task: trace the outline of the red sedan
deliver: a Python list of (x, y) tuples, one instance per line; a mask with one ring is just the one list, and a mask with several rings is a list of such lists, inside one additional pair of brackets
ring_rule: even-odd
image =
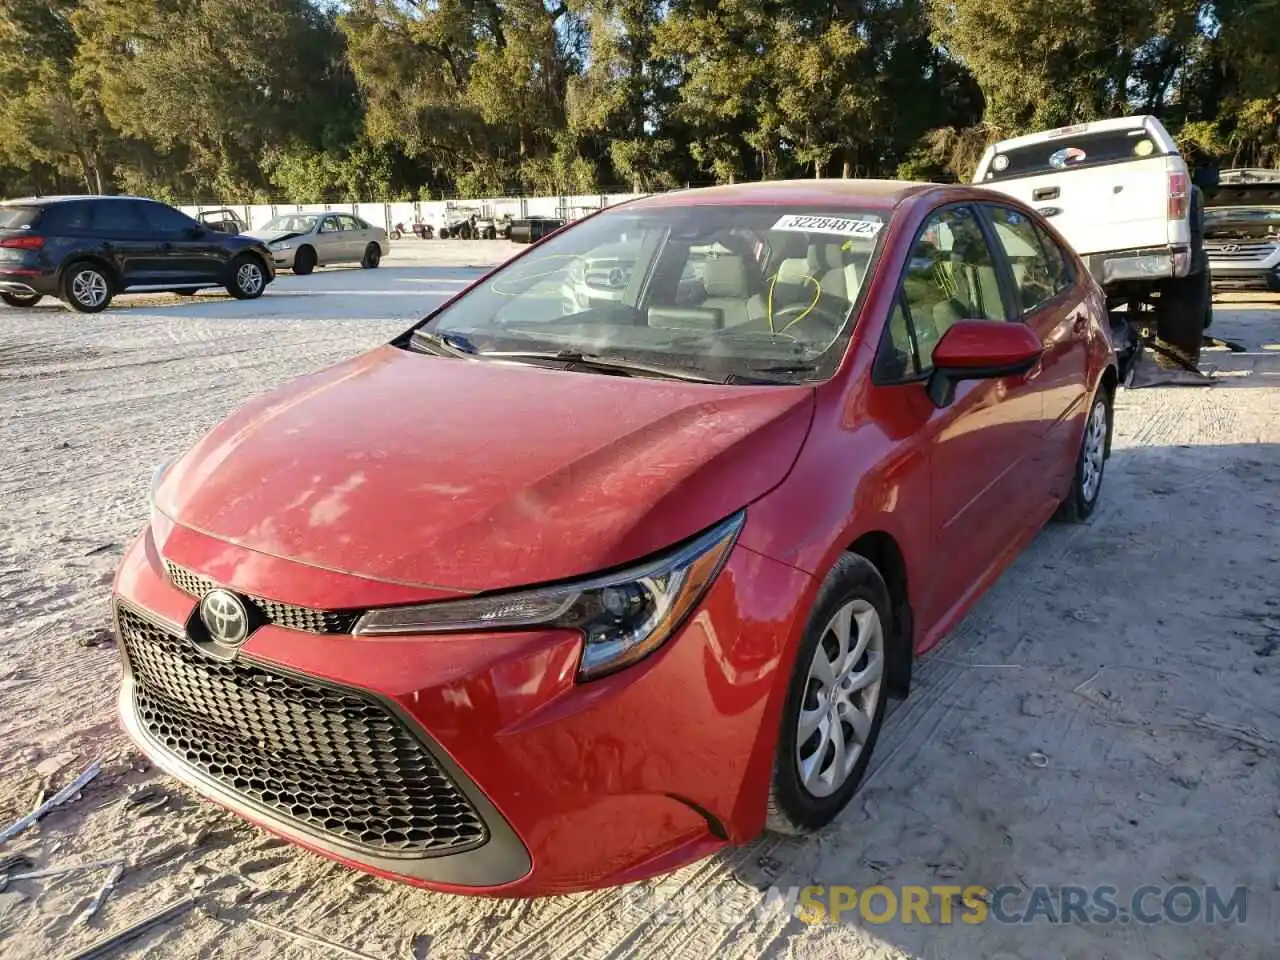
[(846, 805), (867, 768), (889, 697), (907, 695), (913, 659), (939, 641), (1050, 517), (1087, 518), (1099, 497), (1117, 378), (1100, 290), (1051, 226), (1014, 200), (970, 188), (887, 182), (808, 181), (734, 186), (657, 196), (609, 209), (556, 233), (473, 285), (395, 341), (256, 399), (155, 475), (151, 522), (127, 553), (113, 590), (125, 670), (119, 705), (127, 731), (158, 765), (204, 794), (298, 844), (383, 876), (449, 891), (536, 896), (628, 882), (666, 871), (769, 829), (797, 833), (820, 829)]

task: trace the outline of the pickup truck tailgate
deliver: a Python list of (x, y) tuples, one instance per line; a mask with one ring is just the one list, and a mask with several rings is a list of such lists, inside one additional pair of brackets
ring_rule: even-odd
[(1176, 161), (1167, 156), (1154, 156), (1140, 160), (1073, 169), (1069, 168), (1040, 175), (988, 182), (983, 185), (1023, 201), (1038, 209), (1071, 244), (1081, 254), (1160, 246), (1173, 242), (1168, 215), (1168, 174)]

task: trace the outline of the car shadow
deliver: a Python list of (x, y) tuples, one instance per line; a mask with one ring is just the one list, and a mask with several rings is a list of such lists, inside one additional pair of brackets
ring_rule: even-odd
[[(1263, 955), (1273, 936), (1266, 923), (1134, 922), (1128, 906), (1142, 886), (1206, 888), (1248, 885), (1251, 911), (1264, 910), (1272, 875), (1251, 870), (1258, 849), (1276, 849), (1280, 838), (1270, 763), (1280, 739), (1273, 689), (1280, 680), (1280, 497), (1280, 443), (1202, 443), (1119, 447), (1109, 459), (1100, 507), (1085, 525), (1049, 524), (946, 639), (917, 662), (911, 695), (887, 717), (865, 782), (837, 821), (807, 839), (766, 836), (720, 856), (723, 873), (784, 905), (789, 892), (810, 886), (812, 901), (829, 907), (837, 885), (846, 905), (874, 887), (873, 919), (849, 908), (840, 922), (810, 923), (788, 911), (742, 919), (737, 930), (760, 946), (758, 956), (946, 957), (950, 960), (1104, 956), (1209, 956), (1223, 943), (1240, 955)], [(1064, 884), (1094, 891), (1107, 884), (1125, 913), (1090, 922), (1051, 923), (1044, 914), (1026, 920), (1032, 896), (1043, 896), (1060, 921)], [(907, 895), (924, 898), (929, 922), (901, 910)], [(1163, 902), (1158, 894), (1141, 905), (1159, 914)]]

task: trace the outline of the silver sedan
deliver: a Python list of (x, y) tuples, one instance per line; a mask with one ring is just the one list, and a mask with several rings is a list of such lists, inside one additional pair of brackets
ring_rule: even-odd
[(322, 213), (297, 213), (278, 216), (250, 234), (266, 243), (278, 268), (287, 268), (299, 275), (310, 274), (315, 267), (347, 262), (357, 262), (364, 268), (376, 268), (390, 247), (386, 231), (348, 213), (326, 212)]

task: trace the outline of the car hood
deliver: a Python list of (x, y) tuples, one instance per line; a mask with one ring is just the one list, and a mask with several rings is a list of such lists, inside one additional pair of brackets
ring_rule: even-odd
[(183, 527), (266, 554), (370, 578), (462, 594), (566, 579), (629, 563), (692, 536), (766, 493), (787, 476), (813, 418), (814, 390), (804, 386), (726, 386), (581, 373), (505, 363), (438, 358), (386, 346), (290, 384), (248, 405), (217, 426), (167, 472), (155, 495), (157, 509)]
[(305, 235), (299, 232), (281, 231), (248, 231), (245, 235), (261, 241), (265, 243), (270, 243), (302, 236)]

